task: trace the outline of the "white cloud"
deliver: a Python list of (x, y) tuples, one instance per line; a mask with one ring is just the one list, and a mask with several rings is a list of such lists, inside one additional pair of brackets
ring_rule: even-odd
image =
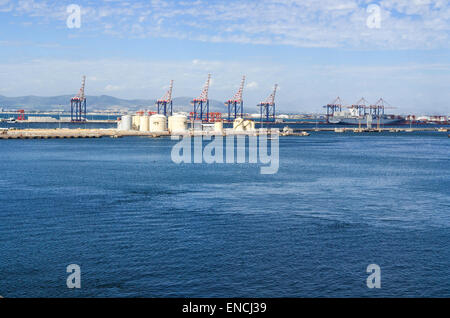
[(108, 84), (108, 85), (105, 86), (104, 90), (107, 92), (112, 92), (116, 91), (121, 90), (121, 86)]
[[(381, 29), (369, 29), (366, 24), (367, 15), (366, 8), (372, 1), (360, 0), (263, 0), (257, 1), (223, 0), (214, 2), (200, 1), (152, 1), (114, 2), (110, 1), (96, 2), (81, 2), (83, 25), (82, 32), (89, 34), (100, 32), (123, 37), (163, 37), (211, 42), (215, 43), (224, 42), (262, 44), (278, 44), (302, 47), (339, 47), (364, 49), (373, 48), (405, 49), (414, 48), (448, 48), (450, 41), (450, 5), (448, 0), (429, 1), (425, 0), (382, 0), (378, 2), (382, 10)], [(52, 2), (21, 0), (14, 9), (17, 14), (35, 16), (47, 21), (65, 19), (65, 7), (58, 2)], [(4, 0), (0, 0), (0, 10), (8, 3)]]
[[(244, 93), (246, 107), (250, 112), (256, 109), (254, 105), (269, 95), (276, 80), (283, 88), (277, 95), (277, 104), (280, 110), (299, 110), (322, 111), (319, 106), (340, 95), (350, 104), (363, 96), (372, 101), (381, 96), (404, 112), (415, 109), (424, 109), (430, 105), (439, 110), (448, 111), (450, 66), (446, 64), (405, 64), (397, 66), (348, 66), (301, 65), (279, 61), (261, 64), (244, 62), (197, 59), (182, 61), (146, 61), (105, 59), (72, 61), (43, 59), (13, 64), (0, 61), (0, 81), (4, 95), (52, 95), (76, 93), (81, 75), (87, 73), (87, 93), (93, 95), (110, 93), (125, 98), (157, 98), (163, 95), (170, 80), (174, 79), (174, 96), (198, 96), (209, 72), (214, 82), (210, 91), (211, 99), (226, 100), (236, 92), (243, 74), (248, 77)], [(221, 43), (279, 44), (300, 47), (318, 47), (354, 49), (410, 49), (449, 48), (450, 6), (447, 0), (430, 1), (426, 0), (378, 0), (382, 10), (381, 29), (368, 29), (366, 6), (373, 2), (364, 0), (269, 0), (251, 1), (233, 0), (209, 2), (205, 1), (187, 1), (183, 2), (155, 1), (111, 1), (81, 1), (83, 26), (78, 36), (108, 34), (112, 36), (145, 38), (158, 37)], [(13, 1), (0, 0), (0, 10), (14, 10), (13, 15), (38, 19), (40, 23), (65, 22), (65, 4), (59, 1)], [(0, 46), (28, 46), (29, 42), (2, 40)], [(51, 43), (30, 43), (44, 47), (55, 46)]]
[(13, 3), (9, 0), (0, 0), (0, 12), (11, 12), (13, 9)]
[(254, 81), (250, 82), (246, 85), (247, 90), (248, 89), (254, 89), (258, 88), (258, 83)]

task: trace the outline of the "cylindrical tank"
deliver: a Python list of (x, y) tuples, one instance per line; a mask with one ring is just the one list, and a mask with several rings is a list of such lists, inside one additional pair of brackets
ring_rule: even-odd
[(140, 116), (139, 131), (149, 131), (149, 116)]
[(214, 124), (214, 131), (216, 132), (223, 133), (223, 122), (221, 121), (216, 121)]
[(244, 130), (248, 131), (252, 131), (255, 130), (255, 122), (250, 120), (246, 120), (243, 122)]
[(179, 114), (175, 114), (175, 115), (169, 117), (168, 120), (168, 129), (170, 133), (184, 132), (187, 131), (187, 117), (184, 115)]
[(157, 114), (150, 116), (150, 131), (153, 132), (159, 132), (166, 131), (167, 129), (167, 121), (165, 116), (161, 114)]
[(134, 115), (133, 117), (132, 115), (132, 129), (135, 130), (139, 130), (140, 121), (140, 117), (142, 117), (138, 115)]
[(238, 131), (244, 131), (244, 127), (243, 122), (244, 124), (244, 119), (242, 118), (236, 118), (233, 123), (233, 130)]
[(121, 117), (121, 121), (120, 128), (118, 129), (123, 130), (131, 130), (132, 126), (132, 117), (129, 115), (125, 115)]

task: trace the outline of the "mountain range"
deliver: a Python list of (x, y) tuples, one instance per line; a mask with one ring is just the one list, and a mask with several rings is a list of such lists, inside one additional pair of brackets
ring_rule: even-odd
[[(35, 96), (9, 97), (0, 95), (0, 109), (24, 109), (28, 111), (33, 110), (41, 111), (48, 110), (59, 110), (63, 109), (66, 111), (70, 110), (70, 99), (74, 96), (70, 95), (65, 95), (46, 97)], [(88, 111), (97, 110), (130, 109), (129, 110), (147, 109), (154, 110), (156, 100), (138, 99), (122, 99), (106, 95), (99, 96), (86, 96)], [(173, 99), (173, 105), (174, 111), (192, 111), (191, 97), (177, 97)], [(222, 101), (210, 100), (210, 112), (225, 112), (226, 108)]]

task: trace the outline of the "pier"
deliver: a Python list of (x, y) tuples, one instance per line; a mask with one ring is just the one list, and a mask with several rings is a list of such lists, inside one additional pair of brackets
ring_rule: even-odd
[[(105, 137), (118, 138), (130, 136), (137, 136), (154, 138), (172, 135), (167, 131), (160, 132), (138, 131), (131, 130), (127, 131), (112, 129), (69, 129), (66, 128), (62, 129), (0, 129), (0, 140), (13, 139), (61, 139), (84, 138), (100, 138)], [(174, 135), (193, 136), (199, 136), (206, 135), (210, 136), (219, 135), (244, 135), (255, 136), (261, 134), (280, 134), (280, 136), (308, 136), (312, 133), (317, 132), (352, 133), (384, 133), (382, 132), (397, 133), (428, 132), (448, 132), (450, 129), (441, 127), (435, 128), (383, 128), (377, 129), (345, 128), (316, 128), (294, 129), (281, 131), (268, 129), (249, 131), (234, 131), (231, 129), (224, 129), (222, 133), (215, 131), (205, 131), (189, 130), (183, 133), (174, 134)]]
[(167, 133), (155, 134), (150, 132), (128, 131), (119, 131), (115, 129), (27, 129), (13, 130), (4, 130), (0, 131), (0, 139), (60, 139), (83, 138), (100, 138), (104, 137), (119, 138), (125, 136), (138, 136), (159, 137), (163, 135), (170, 135)]
[(293, 132), (296, 133), (303, 131), (312, 132), (326, 132), (324, 131), (339, 133), (345, 133), (349, 132), (356, 133), (361, 133), (384, 132), (397, 133), (404, 132), (446, 132), (450, 130), (445, 127), (420, 127), (408, 128), (404, 127), (398, 128), (400, 127), (378, 128), (355, 128), (351, 127), (347, 128), (339, 127), (322, 127), (320, 128), (310, 128), (294, 129)]

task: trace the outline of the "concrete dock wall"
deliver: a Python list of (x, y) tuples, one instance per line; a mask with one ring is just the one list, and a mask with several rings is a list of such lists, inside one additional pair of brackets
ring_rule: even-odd
[[(125, 131), (114, 129), (64, 129), (0, 129), (0, 139), (40, 139), (63, 138), (98, 138), (105, 137), (118, 138), (128, 136), (138, 136), (155, 137), (170, 136), (169, 132), (158, 132), (136, 131), (131, 130)], [(280, 131), (277, 129), (267, 129), (251, 131), (235, 131), (231, 129), (224, 129), (223, 132), (211, 131), (199, 131), (191, 130), (181, 133), (175, 133), (172, 135), (194, 136), (211, 135), (209, 136), (232, 135), (248, 135), (255, 136), (261, 134), (279, 134), (282, 136), (307, 136), (306, 132), (321, 132), (350, 133), (375, 133), (379, 132), (400, 133), (417, 132), (424, 131), (440, 133), (449, 131), (447, 128), (438, 127), (440, 128), (397, 128), (369, 129), (347, 128), (336, 130), (333, 128), (320, 128), (284, 131)]]

